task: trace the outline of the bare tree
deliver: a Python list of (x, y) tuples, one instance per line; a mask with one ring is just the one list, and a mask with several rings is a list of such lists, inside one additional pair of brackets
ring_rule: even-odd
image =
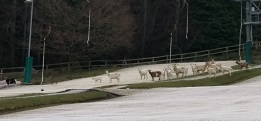
[[(60, 55), (61, 59), (68, 59), (69, 61), (85, 59), (98, 58), (108, 58), (117, 57), (116, 53), (122, 49), (127, 50), (133, 46), (131, 42), (133, 34), (135, 30), (135, 23), (129, 6), (128, 1), (117, 0), (113, 0), (107, 1), (102, 0), (88, 1), (92, 3), (91, 4), (85, 1), (84, 2), (74, 3), (77, 5), (74, 6), (67, 3), (62, 0), (47, 0), (43, 1), (39, 1), (38, 6), (36, 18), (39, 23), (36, 23), (35, 27), (38, 37), (40, 37), (44, 34), (41, 26), (47, 24), (52, 26), (52, 31), (49, 42), (46, 42), (46, 54), (56, 54)], [(34, 49), (41, 49), (42, 44), (35, 41), (34, 45)], [(89, 29), (90, 6), (92, 9), (91, 21), (92, 25)], [(90, 34), (92, 35), (91, 41), (89, 41), (90, 47), (85, 44), (88, 39)], [(92, 31), (88, 30), (92, 29)]]

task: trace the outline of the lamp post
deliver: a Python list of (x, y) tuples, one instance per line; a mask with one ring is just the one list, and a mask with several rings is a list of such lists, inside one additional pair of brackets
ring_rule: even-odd
[(172, 33), (171, 33), (170, 46), (170, 51), (169, 49), (170, 53), (169, 51), (170, 55), (168, 56), (170, 56), (170, 60), (169, 63), (171, 63), (172, 57), (171, 59), (172, 53)]
[(46, 41), (45, 41), (48, 35), (50, 34), (51, 30), (51, 26), (49, 26), (49, 29), (47, 34), (44, 38), (43, 52), (43, 56), (42, 67), (42, 75), (41, 86), (43, 84), (44, 78), (44, 72), (45, 58), (45, 51)]
[(33, 4), (34, 0), (26, 0), (25, 3), (29, 3), (27, 4), (31, 3), (31, 9), (30, 24), (29, 38), (28, 51), (28, 55), (26, 59), (25, 75), (24, 80), (25, 84), (31, 84), (31, 77), (32, 71), (33, 59), (34, 58), (30, 57), (31, 43), (32, 30), (32, 26), (33, 10)]
[[(90, 24), (91, 20), (90, 22), (91, 18), (91, 7), (89, 10), (89, 22), (88, 33), (87, 46), (88, 47), (90, 47), (89, 43), (90, 39), (90, 30), (91, 22)], [(90, 4), (89, 0), (86, 1)]]

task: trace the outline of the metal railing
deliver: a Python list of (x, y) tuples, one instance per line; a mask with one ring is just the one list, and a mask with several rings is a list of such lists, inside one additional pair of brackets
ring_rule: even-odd
[[(134, 66), (139, 65), (150, 64), (169, 63), (170, 61), (170, 56), (169, 55), (165, 55), (161, 56), (143, 58), (132, 59), (116, 60), (96, 60), (88, 61), (70, 62), (62, 63), (50, 64), (44, 65), (45, 71), (58, 69), (67, 70), (69, 73), (71, 69), (78, 68), (87, 69), (89, 70), (94, 67), (103, 67), (124, 66)], [(196, 60), (199, 58), (209, 58), (212, 56), (223, 54), (224, 55), (228, 58), (229, 57), (229, 53), (232, 52), (239, 51), (239, 46), (241, 46), (241, 51), (243, 51), (244, 53), (245, 44), (240, 44), (242, 45), (236, 45), (219, 48), (201, 51), (187, 53), (177, 54), (171, 55), (171, 62), (182, 62), (187, 61)], [(15, 67), (11, 68), (2, 68), (0, 69), (0, 73), (1, 79), (3, 74), (3, 73), (16, 72), (24, 72), (24, 67)], [(257, 41), (259, 42), (254, 42), (252, 47), (256, 49), (261, 48), (261, 41)], [(33, 72), (37, 72), (41, 70), (42, 66), (43, 65), (36, 65), (34, 66), (33, 67)]]

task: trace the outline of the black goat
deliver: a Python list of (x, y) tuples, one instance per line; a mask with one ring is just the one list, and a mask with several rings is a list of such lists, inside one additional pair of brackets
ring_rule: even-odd
[(11, 84), (16, 84), (16, 82), (17, 80), (13, 78), (9, 79), (7, 77), (6, 82), (8, 86)]

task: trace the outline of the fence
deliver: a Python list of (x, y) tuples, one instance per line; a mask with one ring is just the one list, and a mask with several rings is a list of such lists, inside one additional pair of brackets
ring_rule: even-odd
[[(44, 66), (44, 67), (46, 71), (58, 69), (67, 70), (69, 73), (71, 69), (76, 68), (87, 69), (89, 70), (94, 67), (102, 67), (123, 66), (131, 66), (147, 64), (162, 63), (166, 63), (170, 62), (170, 55), (165, 55), (161, 56), (152, 57), (144, 58), (133, 59), (115, 60), (96, 60), (90, 61), (70, 62), (65, 63), (49, 64)], [(241, 51), (243, 51), (244, 53), (245, 44), (240, 44), (242, 45), (236, 45), (225, 47), (207, 50), (194, 52), (171, 55), (171, 62), (180, 62), (192, 60), (195, 60), (199, 58), (204, 58), (208, 57), (209, 58), (214, 55), (223, 54), (228, 58), (230, 52), (240, 51), (239, 50), (239, 46), (241, 46)], [(0, 69), (0, 73), (1, 79), (3, 74), (3, 73), (14, 72), (24, 72), (24, 67), (16, 67), (12, 68), (2, 68)], [(257, 41), (259, 42), (254, 42), (252, 48), (257, 49), (261, 48), (261, 41)], [(42, 66), (43, 65), (37, 65), (33, 66), (33, 72), (37, 72), (37, 70), (41, 70)]]

